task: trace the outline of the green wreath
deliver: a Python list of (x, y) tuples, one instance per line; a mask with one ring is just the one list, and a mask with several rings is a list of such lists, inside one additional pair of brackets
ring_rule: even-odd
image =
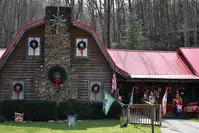
[[(38, 46), (38, 41), (36, 40), (31, 40), (30, 43), (30, 47), (34, 49), (36, 49)], [(33, 45), (34, 44), (36, 45)]]
[(55, 74), (58, 73), (60, 74), (60, 84), (63, 84), (67, 78), (67, 76), (66, 72), (64, 68), (59, 66), (54, 66), (56, 67), (53, 67), (49, 70), (48, 75), (48, 79), (53, 83), (54, 83), (56, 78)]
[(15, 92), (19, 89), (16, 88), (19, 86), (20, 93), (23, 89), (23, 85), (20, 83), (16, 83), (13, 87), (13, 88)]
[[(93, 84), (91, 87), (92, 92), (97, 93), (98, 93), (100, 89), (100, 85), (98, 84)], [(98, 90), (95, 89), (96, 87), (97, 89)], [(96, 92), (93, 91), (97, 90), (96, 91)]]
[(81, 44), (83, 44), (83, 49), (87, 48), (86, 47), (86, 42), (84, 41), (79, 41), (77, 45), (78, 49), (81, 50)]

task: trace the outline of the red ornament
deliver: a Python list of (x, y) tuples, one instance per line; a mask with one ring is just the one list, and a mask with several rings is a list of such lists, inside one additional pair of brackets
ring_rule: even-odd
[(61, 81), (60, 82), (60, 78), (56, 78), (55, 81), (55, 87), (59, 85)]

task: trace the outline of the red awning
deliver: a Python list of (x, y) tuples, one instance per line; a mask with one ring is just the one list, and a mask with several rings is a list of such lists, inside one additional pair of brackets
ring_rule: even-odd
[(109, 53), (116, 65), (123, 70), (128, 73), (131, 77), (132, 78), (140, 78), (161, 79), (199, 79), (199, 77), (196, 76), (192, 74), (192, 73), (177, 53), (169, 51), (170, 52), (164, 51), (146, 51), (126, 50), (119, 50), (114, 49), (112, 50), (108, 50)]
[(199, 48), (181, 48), (179, 49), (182, 54), (186, 60), (195, 72), (195, 74), (199, 76), (199, 63), (198, 59), (199, 55)]

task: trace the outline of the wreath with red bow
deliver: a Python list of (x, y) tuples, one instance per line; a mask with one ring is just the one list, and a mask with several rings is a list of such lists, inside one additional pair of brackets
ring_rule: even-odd
[(81, 57), (83, 55), (83, 51), (86, 47), (86, 42), (82, 40), (78, 42), (77, 46), (81, 53)]
[(30, 46), (32, 49), (36, 49), (37, 48), (39, 43), (38, 42), (37, 40), (31, 40), (30, 42)]
[[(83, 50), (86, 48), (86, 42), (82, 40), (83, 41), (79, 41), (77, 45), (77, 46), (80, 51), (83, 47)], [(83, 43), (83, 46), (82, 45)]]
[(38, 46), (38, 44), (39, 44), (37, 40), (31, 40), (30, 42), (30, 46), (33, 50), (33, 55), (35, 55), (35, 51)]
[(59, 85), (64, 83), (67, 78), (67, 76), (66, 72), (64, 68), (59, 66), (57, 66), (52, 68), (51, 68), (48, 73), (48, 77), (50, 81), (54, 84), (55, 87), (59, 86)]
[(94, 84), (91, 86), (91, 90), (94, 94), (94, 97), (96, 101), (96, 96), (100, 89), (100, 85), (98, 84)]
[(23, 89), (23, 85), (21, 83), (17, 83), (13, 86), (13, 90), (16, 92), (17, 96), (18, 98), (20, 93)]

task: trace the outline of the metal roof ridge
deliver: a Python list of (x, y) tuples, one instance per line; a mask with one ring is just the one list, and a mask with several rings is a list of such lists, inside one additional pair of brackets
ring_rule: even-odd
[(125, 52), (129, 51), (130, 52), (148, 52), (161, 53), (177, 53), (177, 51), (168, 51), (154, 50), (137, 50), (123, 49), (106, 49), (109, 51), (121, 51)]

